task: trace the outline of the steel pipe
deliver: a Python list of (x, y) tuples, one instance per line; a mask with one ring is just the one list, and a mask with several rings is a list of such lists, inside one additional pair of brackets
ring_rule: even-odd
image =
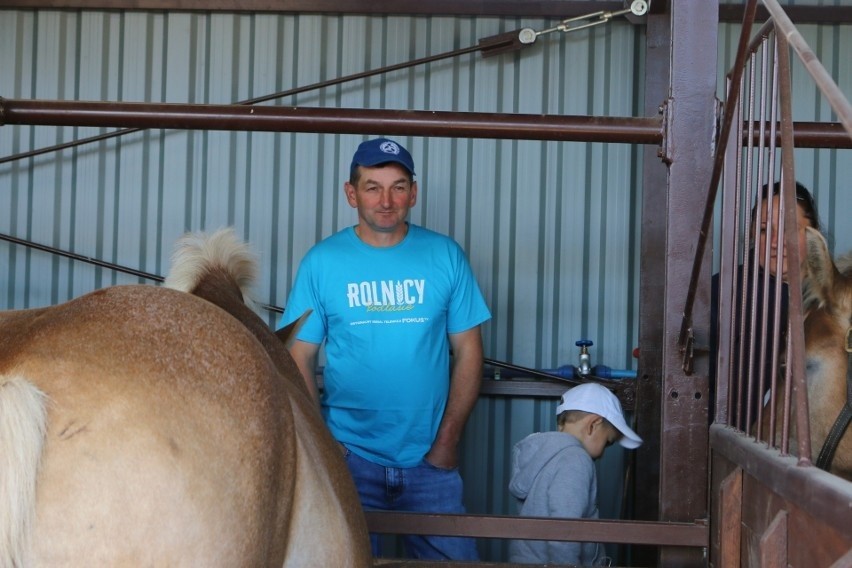
[(373, 532), (391, 534), (431, 534), (453, 536), (470, 536), (482, 538), (589, 541), (600, 542), (665, 546), (707, 547), (709, 543), (709, 526), (699, 520), (693, 523), (676, 522), (630, 521), (593, 519), (568, 519), (486, 515), (412, 513), (379, 511), (365, 511), (369, 530)]
[(777, 0), (763, 0), (763, 4), (771, 14), (778, 34), (795, 51), (805, 68), (812, 77), (819, 89), (843, 124), (848, 134), (852, 138), (852, 106), (836, 83), (794, 25)]
[[(398, 135), (442, 136), (468, 138), (514, 139), (647, 144), (659, 145), (662, 140), (662, 120), (658, 117), (646, 118), (417, 111), (269, 106), (219, 105), (4, 99), (0, 97), (0, 125), (23, 125), (157, 128), (360, 134), (384, 133)], [(793, 125), (795, 147), (808, 148), (852, 148), (852, 141), (840, 123), (799, 122)]]
[(226, 130), (360, 134), (380, 132), (392, 135), (408, 135), (624, 143), (659, 144), (662, 138), (662, 124), (660, 118), (629, 118), (516, 114), (446, 112), (268, 106), (204, 105), (183, 104), (0, 99), (0, 124)]

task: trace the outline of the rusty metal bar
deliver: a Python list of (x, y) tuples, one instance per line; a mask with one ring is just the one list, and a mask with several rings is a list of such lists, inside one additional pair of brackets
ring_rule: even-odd
[[(549, 372), (516, 365), (511, 363), (485, 358), (484, 363), (495, 368), (508, 370), (516, 376), (532, 377), (562, 384), (562, 390), (555, 395), (560, 396), (567, 388), (589, 382), (595, 382), (611, 390), (618, 398), (624, 410), (631, 411), (636, 408), (636, 382), (631, 379), (609, 379), (592, 375), (582, 378), (567, 377)], [(506, 382), (497, 378), (494, 383)]]
[[(791, 19), (801, 24), (809, 23), (824, 24), (837, 24), (852, 23), (852, 6), (842, 6), (836, 5), (787, 5), (783, 8)], [(723, 3), (719, 5), (719, 21), (726, 21), (737, 22), (742, 21), (744, 8), (743, 4)], [(756, 15), (756, 21), (766, 21), (770, 15), (765, 6), (759, 6)]]
[[(635, 519), (653, 521), (659, 520), (662, 443), (663, 353), (665, 306), (661, 300), (666, 290), (666, 226), (658, 212), (666, 210), (668, 167), (660, 160), (657, 148), (645, 147), (642, 151), (642, 175), (641, 218), (650, 221), (641, 223), (639, 266), (639, 340), (641, 355), (638, 361), (637, 399), (643, 401), (636, 409), (637, 432), (646, 441), (635, 451), (636, 461), (635, 486), (643, 489), (634, 493)], [(670, 63), (672, 45), (670, 20), (666, 14), (650, 14), (647, 21), (645, 49), (644, 102), (643, 112), (647, 115), (658, 112), (659, 103), (668, 97), (671, 68)], [(658, 552), (638, 547), (633, 553), (638, 565), (656, 565)]]
[(711, 224), (714, 207), (729, 135), (734, 119), (747, 52), (748, 42), (755, 16), (757, 0), (748, 0), (745, 10), (743, 23), (733, 70), (726, 100), (721, 130), (718, 138), (719, 143), (716, 149), (711, 177), (697, 243), (694, 258), (678, 341), (679, 347), (684, 348), (692, 323), (692, 313), (705, 250)]
[[(604, 117), (383, 110), (365, 109), (331, 109), (307, 107), (253, 107), (241, 105), (204, 105), (157, 103), (129, 103), (86, 101), (21, 100), (0, 98), (0, 125), (25, 125), (119, 127), (133, 125), (131, 129), (98, 135), (84, 141), (98, 141), (148, 128), (163, 128), (367, 134), (380, 130), (388, 134), (466, 137), (650, 144), (660, 144), (662, 139), (662, 122), (660, 118)], [(839, 123), (822, 123), (808, 122), (795, 124), (795, 143), (797, 147), (819, 147), (852, 148), (852, 142)], [(58, 146), (14, 156), (22, 158), (74, 146), (78, 141), (72, 141)], [(759, 136), (744, 130), (743, 137)]]
[[(735, 231), (722, 231), (720, 246), (720, 269), (716, 286), (710, 290), (715, 291), (717, 300), (716, 313), (711, 313), (711, 346), (716, 340), (716, 353), (711, 352), (711, 357), (716, 356), (715, 365), (711, 372), (711, 381), (716, 391), (710, 395), (714, 397), (715, 411), (714, 417), (715, 422), (728, 423), (733, 413), (730, 406), (732, 399), (729, 381), (722, 381), (719, 377), (732, 376), (735, 361), (732, 356), (735, 337), (732, 326), (721, 322), (735, 321), (733, 297), (736, 297), (738, 280), (736, 275), (739, 218), (738, 214), (739, 193), (736, 192), (733, 200), (722, 198), (722, 210), (723, 219), (734, 220)], [(742, 154), (739, 150), (743, 140), (734, 139), (728, 141), (724, 163), (725, 186), (740, 188), (734, 181), (742, 178)], [(736, 115), (739, 126), (742, 122), (741, 115), (743, 102), (741, 97), (737, 104)], [(727, 77), (726, 90), (730, 90), (730, 77)], [(729, 136), (733, 138), (735, 133), (733, 128)], [(722, 373), (722, 369), (726, 370), (728, 374)], [(731, 282), (731, 286), (723, 285)], [(753, 75), (753, 65), (751, 71)]]
[(709, 540), (709, 527), (703, 522), (690, 523), (670, 522), (537, 518), (506, 516), (409, 513), (377, 511), (365, 511), (368, 527), (371, 532), (390, 534), (410, 534), (458, 536), (485, 538), (573, 541), (692, 547), (707, 547)]
[(624, 1), (602, 0), (538, 0), (534, 2), (518, 2), (514, 0), (478, 0), (474, 2), (460, 2), (456, 0), (394, 0), (166, 0), (4, 0), (3, 6), (10, 8), (64, 9), (151, 10), (261, 12), (322, 14), (427, 15), (541, 17), (563, 18), (567, 16), (579, 15), (597, 10), (617, 10), (624, 7)]
[[(788, 257), (787, 267), (789, 292), (788, 313), (788, 331), (787, 378), (785, 384), (794, 386), (796, 413), (796, 425), (799, 465), (811, 465), (811, 456), (807, 386), (804, 361), (805, 357), (804, 348), (805, 342), (802, 321), (802, 283), (798, 241), (798, 217), (794, 186), (795, 182), (793, 135), (789, 47), (786, 37), (776, 33), (781, 84), (780, 89), (782, 153), (782, 201), (786, 215), (783, 248), (778, 251), (779, 266), (785, 249)], [(775, 333), (780, 333), (780, 329), (776, 328)], [(852, 128), (852, 120), (848, 126)]]
[[(17, 238), (11, 235), (0, 233), (0, 240), (4, 240), (11, 243), (71, 259), (114, 271), (161, 283), (166, 280), (163, 276), (105, 261), (92, 257), (52, 247), (27, 240)], [(261, 304), (260, 306), (272, 312), (283, 313), (283, 309), (279, 307), (265, 304)]]
[[(564, 383), (551, 380), (511, 379), (495, 379), (484, 373), (479, 394), (482, 396), (530, 397), (535, 398), (559, 398), (567, 388)], [(324, 385), (323, 367), (321, 366), (316, 369), (314, 380), (321, 391)], [(622, 403), (625, 410), (631, 410), (626, 404)], [(281, 313), (281, 308), (274, 308)]]
[[(460, 2), (456, 0), (431, 0), (427, 2), (419, 0), (184, 0), (4, 0), (3, 8), (42, 9), (62, 9), (151, 10), (255, 12), (310, 14), (423, 15), (452, 16), (492, 16), (560, 18), (586, 13), (592, 10), (614, 11), (624, 7), (625, 1), (601, 0), (538, 0), (534, 2), (519, 2), (515, 0), (479, 0), (475, 2)], [(792, 5), (784, 8), (795, 22), (836, 24), (852, 23), (852, 7), (835, 5)], [(719, 4), (719, 22), (742, 22), (744, 8), (742, 4)], [(650, 3), (652, 12), (665, 9), (668, 2), (657, 0)], [(768, 16), (767, 9), (759, 6), (756, 19), (763, 22)]]
[(527, 377), (533, 377), (566, 383), (574, 386), (590, 382), (596, 382), (612, 390), (619, 390), (627, 383), (623, 380), (602, 378), (590, 375), (589, 380), (570, 377), (566, 377), (545, 371), (521, 366), (506, 362), (485, 358), (484, 363), (491, 366), (509, 370)]
[(390, 135), (404, 135), (598, 142), (648, 144), (659, 144), (662, 139), (661, 118), (624, 118), (550, 115), (347, 109), (222, 105), (193, 105), (187, 104), (26, 100), (0, 99), (0, 121), (4, 124), (71, 126), (162, 128), (361, 134), (380, 132)]
[(774, 22), (770, 20), (763, 24), (759, 30), (754, 35), (754, 36), (749, 43), (747, 49), (750, 56), (754, 56), (761, 47), (762, 47), (769, 36), (774, 30)]
[[(772, 220), (778, 217), (774, 212), (775, 204), (771, 194), (768, 193), (765, 222), (765, 248), (752, 256), (752, 290), (762, 289), (762, 295), (756, 292), (749, 298), (744, 297), (744, 301), (749, 302), (751, 324), (749, 328), (751, 340), (749, 351), (748, 370), (745, 376), (748, 387), (746, 399), (747, 403), (745, 413), (746, 419), (743, 429), (747, 434), (753, 435), (752, 426), (755, 422), (751, 411), (758, 410), (756, 429), (759, 429), (762, 412), (762, 403), (760, 399), (766, 380), (766, 358), (768, 341), (771, 339), (773, 347), (778, 344), (779, 326), (773, 324), (773, 338), (768, 337), (769, 321), (768, 298), (771, 275), (770, 262), (773, 233)], [(769, 89), (762, 88), (764, 96), (769, 99), (769, 121), (770, 139), (768, 149), (767, 185), (773, 187), (775, 180), (775, 163), (777, 154), (775, 142), (778, 138), (778, 115), (779, 67), (777, 43), (772, 41), (772, 81)], [(763, 225), (760, 189), (763, 178), (763, 168), (760, 166), (754, 190), (749, 189), (749, 195), (755, 195), (754, 207), (756, 213), (752, 221), (755, 245), (760, 242), (757, 232)], [(781, 276), (775, 278), (774, 292), (773, 315), (773, 322), (777, 322), (780, 315), (781, 295)], [(772, 365), (776, 366), (777, 346), (771, 350)], [(764, 159), (762, 150), (758, 163), (762, 166)], [(755, 340), (759, 340), (759, 353), (755, 349)], [(758, 307), (760, 311), (760, 323), (756, 322)], [(758, 306), (757, 298), (763, 298), (763, 304)], [(759, 254), (763, 255), (762, 272)], [(775, 275), (781, 275), (781, 270), (776, 268)], [(757, 377), (754, 376), (755, 363), (757, 367)], [(760, 360), (756, 361), (756, 354), (760, 355)], [(764, 63), (764, 74), (768, 67)], [(759, 329), (758, 334), (753, 331)]]
[[(662, 373), (657, 379), (661, 384), (661, 430), (656, 434), (660, 439), (659, 521), (689, 522), (707, 516), (709, 472), (707, 437), (709, 397), (708, 360), (702, 357), (691, 366), (692, 358), (683, 356), (696, 350), (676, 344), (686, 289), (695, 253), (691, 238), (701, 221), (703, 204), (712, 173), (711, 157), (716, 147), (718, 125), (716, 48), (718, 40), (716, 2), (672, 2), (671, 7), (671, 41), (668, 133), (670, 162), (665, 200), (665, 216), (666, 238), (663, 250), (664, 270), (659, 277), (665, 280), (664, 294), (650, 299), (663, 304)], [(659, 551), (659, 568), (681, 568), (705, 566), (703, 551), (674, 546), (663, 546)], [(709, 324), (709, 277), (701, 282), (693, 281), (699, 294), (694, 323), (687, 331), (690, 338), (703, 337)], [(705, 274), (709, 273), (712, 257), (706, 251), (699, 254)], [(637, 466), (645, 467), (640, 454), (636, 455)], [(644, 485), (637, 485), (637, 493), (651, 489)], [(653, 213), (642, 222), (652, 223)]]
[(564, 383), (554, 382), (542, 380), (504, 379), (496, 379), (484, 377), (481, 386), (480, 391), (480, 395), (494, 396), (548, 398), (558, 399), (565, 391), (566, 387)]
[(0, 233), (0, 240), (4, 240), (12, 243), (41, 251), (94, 265), (100, 267), (154, 281), (163, 283), (164, 279), (162, 276), (115, 264), (104, 261), (91, 257), (67, 251), (25, 240), (9, 235)]
[[(739, 319), (731, 320), (739, 323), (736, 333), (739, 339), (738, 344), (737, 371), (727, 378), (732, 383), (730, 391), (736, 394), (729, 406), (735, 410), (736, 427), (746, 432), (750, 426), (749, 420), (744, 419), (743, 401), (744, 395), (751, 387), (751, 372), (746, 373), (746, 368), (753, 369), (753, 359), (747, 358), (746, 353), (753, 354), (755, 334), (746, 332), (755, 328), (753, 303), (749, 301), (749, 290), (757, 290), (757, 284), (751, 275), (756, 273), (756, 259), (744, 258), (742, 272), (742, 276), (737, 275), (737, 308)], [(761, 136), (757, 142), (759, 146), (756, 178), (754, 172), (754, 144), (752, 139), (747, 141), (748, 152), (746, 158), (746, 187), (743, 193), (740, 179), (734, 180), (734, 199), (737, 238), (740, 230), (744, 231), (744, 250), (751, 251), (751, 238), (754, 234), (747, 225), (758, 226), (761, 212), (757, 210), (757, 218), (750, 219), (744, 218), (752, 209), (751, 198), (754, 194), (753, 181), (757, 180), (759, 185), (764, 167), (764, 155), (766, 123), (768, 53), (765, 47), (767, 39), (765, 25), (758, 34), (762, 48), (759, 111), (759, 129)], [(749, 46), (750, 53), (749, 62), (752, 71), (748, 88), (752, 99), (755, 95), (756, 44), (753, 40)], [(739, 143), (735, 151), (741, 153), (742, 147)], [(773, 145), (775, 138), (769, 138), (768, 143)], [(735, 258), (738, 258), (739, 246), (735, 251)], [(742, 206), (744, 196), (746, 206)], [(749, 342), (747, 351), (745, 341)], [(753, 264), (750, 272), (749, 263)], [(744, 365), (748, 360), (748, 368)], [(738, 265), (735, 270), (740, 271)]]
[(852, 106), (796, 28), (780, 5), (776, 0), (763, 0), (763, 3), (772, 16), (779, 34), (794, 50), (815, 82), (819, 89), (839, 118), (849, 136), (852, 137)]
[[(795, 148), (819, 148), (852, 149), (852, 139), (846, 131), (842, 123), (834, 122), (794, 122), (792, 130), (793, 144)], [(743, 138), (745, 142), (751, 136), (755, 144), (762, 135), (765, 139), (764, 143), (769, 144), (768, 133), (761, 134), (754, 131), (754, 125), (750, 129), (747, 123), (743, 128)], [(780, 139), (776, 139), (776, 145), (780, 145)]]

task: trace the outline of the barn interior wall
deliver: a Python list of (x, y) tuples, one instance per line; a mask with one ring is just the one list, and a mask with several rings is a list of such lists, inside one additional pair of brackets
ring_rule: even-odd
[[(484, 328), (486, 357), (529, 367), (550, 368), (576, 361), (575, 339), (593, 339), (592, 360), (618, 368), (636, 368), (631, 352), (638, 342), (638, 266), (642, 147), (618, 144), (401, 137), (416, 159), (421, 193), (411, 221), (453, 236), (467, 252), (494, 316)], [(262, 264), (256, 295), (260, 303), (283, 307), (301, 257), (315, 242), (356, 221), (340, 190), (355, 146), (364, 137), (351, 135), (158, 130), (141, 132), (63, 152), (0, 165), (0, 233), (156, 274), (167, 272), (171, 243), (185, 230), (212, 230), (229, 224), (253, 244)], [(499, 18), (0, 10), (0, 96), (10, 98), (229, 103), (476, 44), (480, 39), (522, 27), (549, 28), (554, 21)], [(282, 99), (275, 105), (619, 116), (641, 116), (644, 36), (643, 27), (615, 21), (589, 30), (543, 36), (526, 51), (489, 58), (474, 54)], [(482, 397), (468, 425), (462, 466), (471, 513), (513, 514), (515, 509), (506, 490), (512, 445), (528, 433), (554, 428), (553, 400)], [(0, 241), (0, 308), (15, 309), (55, 304), (104, 286), (142, 281), (137, 278)], [(838, 251), (852, 249), (852, 228), (840, 212), (852, 210), (852, 194), (845, 183), (852, 163), (842, 151), (797, 151), (799, 178), (813, 187)], [(849, 60), (850, 26), (806, 26), (807, 38), (847, 93), (852, 91)], [(100, 129), (0, 126), (0, 157), (100, 133)], [(599, 464), (601, 513), (606, 518), (620, 515), (623, 453), (612, 448)], [(795, 120), (829, 120), (826, 104), (794, 96)], [(734, 25), (720, 25), (720, 61), (732, 62), (737, 39)], [(504, 542), (482, 542), (483, 559), (502, 560)], [(261, 315), (273, 326), (278, 314), (262, 310)]]
[[(630, 145), (403, 137), (416, 160), (421, 193), (411, 221), (453, 236), (467, 252), (495, 317), (484, 327), (485, 356), (523, 366), (549, 368), (577, 361), (576, 339), (593, 339), (592, 360), (618, 368), (632, 368), (631, 349), (636, 345), (639, 170), (638, 149)], [(252, 243), (262, 262), (257, 300), (283, 307), (301, 257), (314, 243), (356, 220), (343, 198), (342, 183), (359, 136), (208, 131), (149, 131), (0, 166), (0, 232), (155, 274), (166, 273), (171, 243), (185, 230), (211, 230), (229, 224)], [(229, 103), (476, 44), (482, 38), (526, 26), (544, 30), (552, 21), (485, 18), (393, 17), (0, 10), (0, 96), (15, 98)], [(545, 35), (524, 52), (488, 58), (473, 54), (283, 99), (283, 105), (514, 113), (639, 116), (642, 28), (619, 20), (581, 33)], [(514, 513), (506, 491), (511, 444), (533, 431), (552, 428), (553, 400), (483, 398), (471, 420), (463, 465), (468, 481), (468, 505), (471, 512)], [(107, 285), (136, 282), (137, 278), (0, 241), (2, 308), (28, 308), (57, 303)], [(1, 157), (99, 133), (91, 128), (5, 127), (0, 128)], [(602, 499), (616, 494), (607, 485), (621, 480), (616, 474), (602, 481)], [(486, 544), (485, 556), (501, 557), (502, 543)], [(607, 516), (618, 515), (615, 506), (603, 505)], [(271, 325), (278, 314), (262, 313)]]

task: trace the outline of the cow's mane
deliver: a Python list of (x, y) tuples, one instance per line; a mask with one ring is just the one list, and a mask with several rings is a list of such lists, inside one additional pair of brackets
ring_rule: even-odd
[[(818, 309), (825, 306), (825, 300), (813, 284), (809, 276), (806, 275), (803, 281), (803, 308), (806, 312), (811, 309)], [(852, 276), (852, 251), (850, 251), (834, 260), (835, 266), (840, 273), (848, 277)]]

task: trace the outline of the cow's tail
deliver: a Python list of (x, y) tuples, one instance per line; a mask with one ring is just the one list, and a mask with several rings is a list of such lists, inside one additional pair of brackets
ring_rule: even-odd
[(201, 232), (185, 234), (176, 242), (171, 260), (171, 268), (165, 282), (166, 287), (194, 294), (204, 279), (211, 279), (211, 272), (229, 277), (239, 290), (245, 303), (251, 301), (251, 289), (256, 279), (258, 270), (258, 261), (247, 244), (239, 239), (232, 228), (223, 228), (211, 234)]
[(38, 388), (21, 376), (0, 376), (0, 568), (15, 568), (29, 565), (28, 557), (30, 550), (31, 534), (35, 516), (36, 481), (45, 437), (47, 417), (47, 398)]
[(309, 312), (292, 324), (276, 333), (255, 313), (250, 291), (258, 270), (258, 261), (246, 243), (237, 238), (233, 230), (229, 228), (220, 230), (210, 235), (202, 233), (189, 233), (177, 240), (172, 258), (172, 267), (165, 286), (195, 295), (216, 305), (236, 318), (259, 340), (281, 374), (298, 388), (308, 394), (307, 387), (286, 347), (293, 339)]

